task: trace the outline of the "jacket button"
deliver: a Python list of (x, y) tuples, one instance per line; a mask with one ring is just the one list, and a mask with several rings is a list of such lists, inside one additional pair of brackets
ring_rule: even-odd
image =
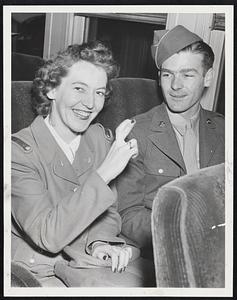
[(29, 262), (32, 264), (36, 263), (35, 262), (35, 259), (34, 258), (30, 258)]
[(213, 122), (209, 119), (208, 118), (206, 122), (208, 123), (206, 124), (211, 124)]
[(160, 174), (161, 174), (165, 171), (163, 169), (159, 169), (158, 172)]
[(76, 186), (73, 190), (73, 192), (76, 192), (77, 191), (77, 187)]
[(161, 127), (165, 127), (165, 122), (164, 121), (160, 121), (159, 126)]

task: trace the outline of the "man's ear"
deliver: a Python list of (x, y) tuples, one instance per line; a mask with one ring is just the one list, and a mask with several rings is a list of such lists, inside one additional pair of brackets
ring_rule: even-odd
[(204, 80), (204, 85), (205, 87), (209, 87), (211, 84), (214, 76), (214, 72), (213, 68), (210, 68), (205, 75)]
[(52, 89), (47, 93), (47, 97), (51, 100), (55, 100), (56, 96), (56, 89), (54, 88)]
[(161, 82), (160, 75), (161, 77), (161, 72), (162, 71), (158, 70), (158, 85), (161, 86)]

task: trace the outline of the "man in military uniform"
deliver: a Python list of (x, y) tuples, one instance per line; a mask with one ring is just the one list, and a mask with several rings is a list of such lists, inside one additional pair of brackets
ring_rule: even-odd
[(205, 89), (209, 87), (212, 80), (214, 55), (212, 49), (197, 35), (191, 32), (184, 27), (179, 25), (169, 31), (165, 30), (154, 32), (154, 42), (151, 48), (153, 58), (158, 69), (159, 82), (164, 96), (164, 102), (147, 112), (136, 117), (136, 124), (128, 138), (137, 138), (139, 153), (136, 159), (130, 161), (124, 172), (118, 178), (118, 188), (119, 210), (122, 217), (122, 233), (128, 238), (134, 241), (143, 251), (144, 255), (148, 253), (150, 257), (152, 250), (151, 219), (151, 213), (153, 200), (159, 188), (166, 183), (186, 174), (191, 174), (199, 169), (224, 162), (224, 119), (222, 115), (203, 109), (200, 104)]

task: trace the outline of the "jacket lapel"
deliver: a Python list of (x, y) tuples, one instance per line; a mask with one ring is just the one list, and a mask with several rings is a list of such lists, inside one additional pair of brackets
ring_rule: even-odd
[(55, 175), (67, 181), (69, 181), (75, 184), (78, 184), (78, 179), (76, 175), (76, 173), (71, 164), (63, 152), (62, 153), (60, 148), (60, 151), (57, 153), (56, 154), (52, 163), (54, 174), (55, 172)]
[(78, 150), (77, 150), (75, 158), (73, 162), (73, 167), (77, 175), (77, 177), (79, 177), (84, 174), (87, 170), (93, 166), (94, 158), (94, 153), (90, 144), (86, 135), (86, 133), (83, 133), (81, 139), (80, 144)]
[(217, 128), (215, 122), (209, 113), (205, 110), (201, 108), (200, 115), (199, 136), (199, 141), (200, 163), (200, 167), (203, 168), (208, 166), (208, 164), (212, 157), (216, 148), (217, 148), (219, 138), (216, 129)]
[(153, 116), (151, 124), (151, 128), (152, 133), (153, 134), (149, 135), (149, 138), (156, 147), (172, 160), (177, 164), (186, 172), (186, 170), (184, 162), (178, 143), (175, 133), (173, 129), (166, 110), (165, 105), (163, 102), (162, 104), (158, 106), (156, 111)]
[(80, 183), (80, 176), (82, 176), (87, 170), (93, 166), (94, 159), (94, 155), (92, 150), (91, 149), (88, 144), (88, 140), (85, 136), (85, 134), (83, 134), (81, 138), (80, 144), (75, 156), (72, 166), (71, 164), (66, 157), (63, 152), (58, 152), (55, 158), (55, 162), (54, 169), (56, 175), (67, 180), (77, 184)]
[(35, 139), (37, 145), (40, 150), (40, 153), (48, 164), (52, 166), (53, 171), (55, 175), (68, 181), (78, 184), (77, 176), (72, 166), (68, 160), (64, 153), (58, 145), (46, 125), (42, 116), (38, 116), (32, 124), (31, 127), (32, 133)]

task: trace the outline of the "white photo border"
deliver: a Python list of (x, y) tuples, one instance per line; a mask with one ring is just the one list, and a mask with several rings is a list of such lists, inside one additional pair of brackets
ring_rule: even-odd
[[(151, 296), (183, 296), (188, 297), (192, 296), (209, 297), (231, 297), (233, 290), (233, 110), (234, 97), (233, 90), (233, 70), (234, 62), (233, 58), (234, 46), (233, 40), (234, 24), (234, 9), (232, 5), (124, 5), (61, 5), (14, 5), (10, 6), (3, 6), (3, 59), (4, 91), (3, 96), (4, 102), (4, 296)], [(225, 146), (226, 152), (226, 164), (225, 168), (226, 174), (226, 184), (225, 199), (226, 206), (225, 210), (226, 222), (225, 252), (226, 258), (225, 272), (226, 276), (225, 284), (225, 288), (217, 288), (213, 289), (209, 288), (41, 288), (17, 288), (11, 287), (10, 277), (11, 255), (11, 170), (11, 79), (11, 14), (19, 12), (26, 13), (33, 13), (42, 12), (53, 13), (57, 12), (66, 13), (76, 12), (75, 11), (82, 13), (137, 13), (156, 13), (178, 13), (180, 12), (190, 14), (197, 13), (225, 13), (225, 53), (229, 53), (225, 57), (225, 112), (226, 116), (225, 123), (226, 142)]]

